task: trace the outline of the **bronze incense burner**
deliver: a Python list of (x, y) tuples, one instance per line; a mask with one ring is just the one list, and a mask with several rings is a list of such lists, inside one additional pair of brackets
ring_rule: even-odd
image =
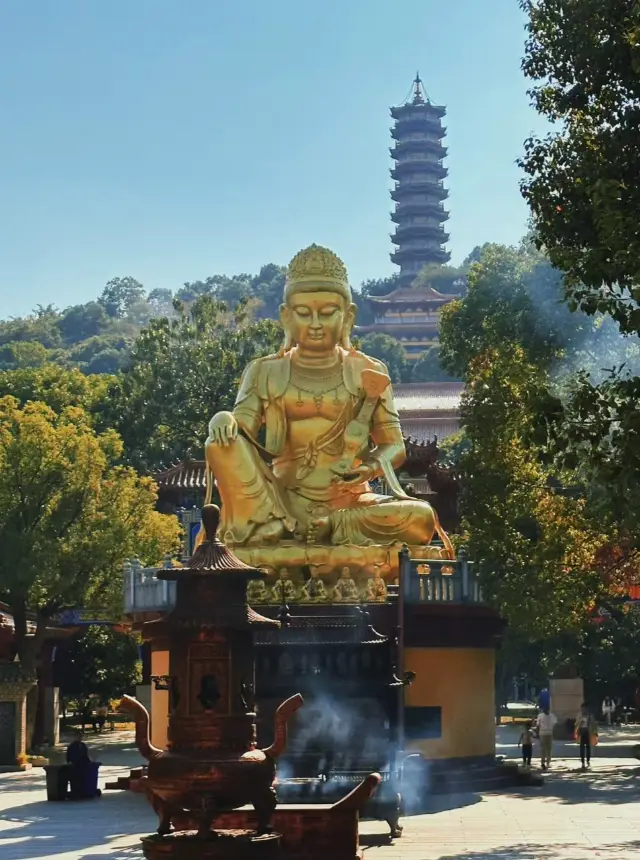
[(158, 835), (170, 834), (172, 818), (186, 812), (199, 823), (196, 838), (210, 840), (217, 835), (210, 827), (218, 815), (251, 803), (256, 811), (258, 836), (269, 833), (276, 804), (274, 785), (277, 758), (285, 749), (287, 720), (304, 703), (300, 695), (292, 696), (277, 709), (273, 743), (264, 750), (256, 747), (256, 715), (253, 708), (254, 674), (253, 631), (257, 628), (279, 626), (279, 622), (258, 615), (246, 602), (247, 582), (265, 577), (263, 573), (242, 563), (216, 537), (221, 511), (214, 505), (206, 505), (201, 513), (206, 537), (183, 567), (158, 570), (158, 578), (177, 581), (176, 607), (164, 618), (143, 625), (144, 639), (166, 638), (170, 645), (170, 676), (155, 681), (169, 691), (170, 708), (167, 750), (156, 749), (149, 740), (149, 712), (135, 699), (126, 696), (122, 706), (134, 712), (136, 723), (136, 741), (141, 754), (148, 760), (147, 794), (159, 817)]

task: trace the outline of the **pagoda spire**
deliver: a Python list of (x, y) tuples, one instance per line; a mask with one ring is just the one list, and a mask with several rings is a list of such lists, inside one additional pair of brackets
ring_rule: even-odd
[(448, 172), (443, 163), (447, 151), (442, 143), (445, 133), (442, 121), (446, 113), (446, 108), (433, 105), (426, 92), (418, 71), (406, 103), (391, 109), (394, 125), (391, 131), (395, 144), (390, 152), (395, 164), (390, 173), (395, 182), (391, 195), (396, 205), (391, 217), (396, 226), (391, 241), (398, 247), (391, 253), (391, 260), (400, 267), (400, 285), (409, 287), (426, 264), (446, 264), (451, 257), (444, 247), (449, 238), (443, 227), (449, 216), (442, 205), (448, 194), (442, 183)]
[(413, 99), (412, 104), (416, 105), (425, 103), (424, 92), (424, 88), (422, 80), (421, 80), (419, 71), (417, 71), (416, 76), (413, 82)]

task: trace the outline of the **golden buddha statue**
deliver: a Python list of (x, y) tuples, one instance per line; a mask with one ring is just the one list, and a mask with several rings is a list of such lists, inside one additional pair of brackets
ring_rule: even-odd
[[(427, 502), (406, 496), (393, 472), (405, 459), (405, 446), (385, 364), (354, 349), (349, 338), (356, 315), (344, 263), (328, 249), (313, 245), (297, 254), (289, 264), (280, 316), (286, 339), (279, 353), (252, 361), (244, 371), (233, 412), (218, 412), (210, 422), (206, 449), (210, 496), (214, 477), (222, 503), (221, 539), (257, 564), (282, 564), (328, 563), (324, 557), (303, 556), (302, 548), (334, 547), (395, 547), (403, 543), (415, 546), (428, 545), (436, 531), (442, 538), (449, 556), (453, 548), (440, 527), (434, 510)], [(382, 496), (371, 491), (368, 481), (383, 476), (392, 495)], [(336, 549), (336, 571), (350, 558)]]

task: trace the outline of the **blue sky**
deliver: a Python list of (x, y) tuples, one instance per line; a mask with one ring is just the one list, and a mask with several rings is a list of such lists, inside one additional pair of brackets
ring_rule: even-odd
[(3, 131), (0, 137), (0, 317), (25, 313), (40, 303), (64, 307), (96, 297), (109, 277), (133, 275), (148, 287), (171, 287), (215, 273), (255, 272), (265, 262), (286, 263), (299, 248), (315, 241), (330, 246), (345, 259), (353, 283), (394, 272), (390, 258), (389, 106), (403, 101), (418, 67), (432, 100), (448, 107), (447, 125), (450, 249), (455, 263), (484, 241), (516, 242), (524, 231), (528, 214), (518, 192), (519, 171), (515, 164), (525, 138), (543, 125), (530, 107), (519, 65), (524, 41), (523, 18), (516, 0), (178, 0), (22, 0), (0, 4), (0, 81)]

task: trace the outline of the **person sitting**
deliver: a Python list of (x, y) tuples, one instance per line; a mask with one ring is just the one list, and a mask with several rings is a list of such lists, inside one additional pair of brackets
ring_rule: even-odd
[(89, 756), (87, 745), (83, 742), (83, 733), (79, 731), (74, 734), (74, 739), (71, 744), (67, 747), (66, 754), (70, 788), (70, 795), (72, 799), (76, 799), (83, 798), (87, 796), (86, 790), (87, 774), (92, 762)]

